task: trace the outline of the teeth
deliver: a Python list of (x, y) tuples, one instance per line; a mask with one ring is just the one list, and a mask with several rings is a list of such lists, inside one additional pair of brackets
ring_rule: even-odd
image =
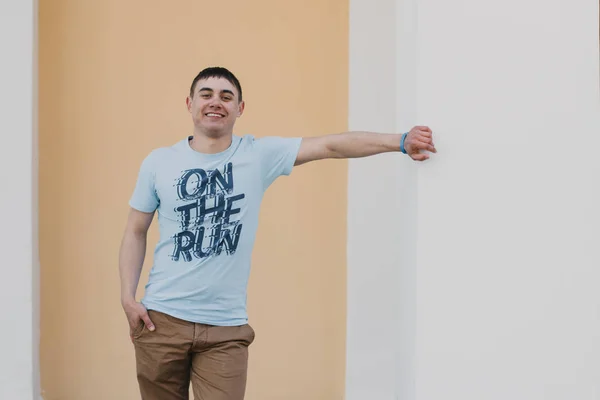
[(205, 115), (208, 115), (206, 116), (217, 117), (221, 117), (221, 115), (213, 113), (209, 113)]

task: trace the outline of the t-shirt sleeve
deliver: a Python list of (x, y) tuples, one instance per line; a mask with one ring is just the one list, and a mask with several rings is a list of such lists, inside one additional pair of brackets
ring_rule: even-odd
[(276, 178), (282, 175), (289, 175), (292, 171), (300, 146), (302, 138), (266, 137), (256, 140), (256, 147), (259, 151), (258, 157), (260, 158), (262, 170), (262, 174), (265, 190), (274, 182)]
[(141, 165), (134, 190), (129, 202), (129, 205), (133, 208), (140, 211), (148, 213), (154, 212), (157, 208), (159, 204), (159, 200), (155, 186), (155, 182), (154, 153), (152, 153), (144, 159)]

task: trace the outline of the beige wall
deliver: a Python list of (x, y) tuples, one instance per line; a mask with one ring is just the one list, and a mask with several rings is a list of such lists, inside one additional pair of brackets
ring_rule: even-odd
[[(181, 0), (175, 2), (40, 0), (40, 242), (42, 299), (41, 318), (41, 352), (42, 384), (45, 400), (122, 400), (139, 398), (135, 377), (133, 351), (119, 300), (117, 254), (127, 212), (127, 204), (141, 160), (152, 148), (171, 144), (192, 131), (184, 101), (190, 82), (198, 71), (207, 65), (223, 65), (233, 70), (242, 82), (247, 108), (235, 131), (240, 134), (299, 136), (345, 131), (347, 118), (347, 57), (348, 5), (346, 0), (307, 0), (300, 2), (263, 0), (223, 2)], [(343, 399), (345, 354), (346, 186), (347, 164), (343, 161), (325, 161), (297, 168), (291, 177), (280, 179), (265, 196), (249, 289), (249, 315), (258, 336), (251, 348), (248, 400)], [(153, 225), (141, 288), (145, 283), (157, 232)]]

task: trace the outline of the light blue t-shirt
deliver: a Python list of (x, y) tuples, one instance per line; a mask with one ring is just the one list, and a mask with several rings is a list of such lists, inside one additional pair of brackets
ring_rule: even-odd
[(302, 138), (269, 137), (257, 139), (250, 135), (239, 137), (234, 135), (231, 146), (225, 151), (215, 154), (204, 154), (191, 149), (187, 138), (172, 146), (154, 150), (143, 160), (134, 191), (129, 203), (131, 207), (143, 212), (157, 211), (160, 235), (154, 254), (154, 261), (142, 302), (146, 308), (162, 312), (187, 321), (222, 326), (237, 326), (247, 323), (246, 300), (251, 258), (258, 222), (260, 204), (265, 191), (278, 176), (291, 174)]

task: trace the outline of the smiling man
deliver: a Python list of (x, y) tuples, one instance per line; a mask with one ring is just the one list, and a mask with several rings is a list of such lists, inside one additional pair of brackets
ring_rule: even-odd
[[(135, 348), (138, 381), (143, 400), (187, 400), (191, 381), (195, 399), (224, 400), (242, 400), (245, 393), (249, 348), (256, 334), (248, 322), (246, 310), (246, 291), (261, 201), (266, 190), (279, 176), (290, 174), (294, 166), (321, 159), (366, 157), (386, 152), (402, 152), (419, 162), (430, 156), (422, 151), (435, 152), (431, 129), (417, 126), (406, 134), (384, 134), (365, 132), (351, 132), (306, 138), (296, 138), (239, 136), (232, 134), (235, 123), (245, 110), (239, 80), (227, 69), (215, 67), (201, 71), (193, 81), (186, 103), (194, 125), (193, 133), (172, 146), (154, 150), (143, 160), (129, 204), (131, 208), (120, 250), (121, 301), (130, 327), (130, 336)], [(147, 232), (156, 211), (161, 235), (155, 249), (154, 262), (142, 302), (137, 302), (135, 296), (145, 256)]]

